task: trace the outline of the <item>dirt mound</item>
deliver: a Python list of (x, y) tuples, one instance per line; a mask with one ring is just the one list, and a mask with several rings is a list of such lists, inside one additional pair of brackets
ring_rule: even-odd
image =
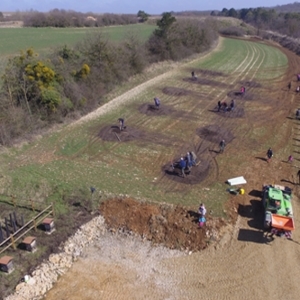
[(115, 125), (111, 126), (110, 125), (101, 129), (98, 135), (102, 140), (109, 141), (119, 141), (126, 142), (138, 139), (142, 139), (145, 137), (145, 133), (144, 133), (137, 129), (131, 127), (127, 127), (122, 131), (121, 132), (119, 127)]
[(139, 111), (142, 113), (150, 116), (153, 115), (157, 116), (162, 115), (168, 115), (174, 112), (175, 110), (172, 108), (168, 106), (162, 105), (161, 104), (158, 110), (155, 106), (155, 105), (144, 103), (146, 104), (142, 104), (139, 108)]
[(197, 69), (198, 68), (194, 69), (188, 69), (188, 70), (190, 74), (193, 70), (197, 76), (197, 74), (198, 74), (210, 76), (225, 76), (224, 73), (216, 71), (201, 69)]
[(224, 83), (214, 80), (212, 80), (204, 78), (199, 78), (186, 77), (188, 78), (183, 78), (183, 81), (186, 81), (197, 84), (213, 86), (213, 87), (218, 86), (220, 88), (228, 88), (228, 85)]
[(181, 96), (183, 96), (188, 95), (193, 93), (193, 92), (182, 88), (170, 87), (166, 87), (162, 89), (162, 92), (168, 95)]
[(198, 212), (189, 210), (180, 206), (162, 205), (158, 205), (139, 202), (130, 198), (126, 199), (112, 199), (101, 203), (100, 208), (100, 212), (106, 220), (108, 227), (114, 230), (122, 229), (125, 231), (130, 231), (138, 234), (156, 244), (162, 244), (171, 249), (198, 251), (206, 248), (208, 244), (213, 232), (217, 232), (225, 223), (220, 219), (214, 219), (208, 215), (205, 227), (199, 229), (198, 222)]
[(242, 92), (236, 91), (231, 91), (227, 93), (227, 96), (231, 98), (239, 98), (243, 100), (253, 100), (258, 98), (257, 96), (251, 93), (247, 92), (244, 94), (240, 93)]
[(223, 139), (225, 140), (227, 144), (233, 140), (234, 138), (234, 136), (231, 131), (226, 129), (226, 128), (218, 126), (219, 125), (213, 124), (215, 125), (210, 125), (197, 129), (197, 133), (201, 138), (214, 143), (218, 143), (217, 144)]
[(242, 107), (235, 107), (233, 111), (227, 111), (225, 112), (220, 110), (219, 112), (217, 105), (214, 110), (212, 112), (219, 114), (220, 117), (231, 118), (243, 118), (245, 114), (244, 108)]
[(195, 166), (191, 167), (191, 169), (185, 171), (186, 177), (183, 178), (181, 169), (179, 165), (179, 158), (175, 163), (171, 163), (167, 164), (162, 167), (162, 171), (172, 180), (182, 183), (187, 184), (196, 184), (201, 182), (204, 181), (209, 174), (210, 166), (210, 158), (208, 157), (204, 157), (202, 154), (200, 158), (200, 155), (198, 161), (199, 164)]

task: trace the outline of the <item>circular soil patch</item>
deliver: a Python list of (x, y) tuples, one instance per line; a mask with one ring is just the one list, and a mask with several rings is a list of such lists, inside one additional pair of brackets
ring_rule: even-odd
[(221, 111), (223, 110), (218, 111), (218, 107), (215, 107), (215, 110), (213, 112), (217, 113), (220, 117), (231, 118), (243, 118), (245, 114), (244, 109), (245, 108), (239, 107), (235, 107), (233, 111), (225, 111), (227, 112)]
[(231, 131), (219, 126), (215, 124), (214, 125), (210, 125), (197, 129), (197, 131), (196, 131), (199, 137), (208, 141), (219, 144), (220, 141), (224, 139), (226, 143), (227, 144), (233, 140), (234, 139), (234, 135), (231, 132)]
[(186, 81), (191, 82), (197, 84), (213, 86), (217, 86), (221, 88), (228, 88), (228, 85), (224, 83), (217, 81), (204, 78), (199, 77), (197, 78), (187, 77), (189, 78), (183, 78), (183, 81)]
[(203, 228), (199, 228), (197, 222), (199, 217), (196, 211), (186, 209), (180, 206), (166, 205), (158, 205), (140, 202), (130, 198), (125, 199), (113, 199), (102, 202), (100, 206), (100, 214), (104, 217), (109, 228), (116, 230), (121, 230), (134, 232), (151, 241), (155, 244), (162, 244), (171, 249), (198, 251), (206, 248), (212, 231), (218, 231), (224, 225), (224, 221), (207, 216), (207, 223)]
[(162, 92), (168, 95), (180, 96), (184, 96), (187, 95), (192, 94), (192, 92), (188, 90), (180, 88), (172, 87), (166, 87), (162, 89)]
[(98, 132), (98, 137), (105, 141), (119, 141), (126, 142), (139, 139), (143, 139), (145, 134), (144, 134), (140, 131), (136, 129), (131, 127), (127, 127), (122, 131), (120, 131), (119, 127), (115, 125), (111, 126), (107, 126), (101, 129), (99, 133)]
[(161, 104), (158, 110), (155, 106), (155, 105), (144, 103), (146, 104), (142, 104), (139, 108), (139, 111), (144, 114), (149, 115), (158, 115), (156, 116), (163, 115), (168, 115), (175, 111), (175, 110), (168, 106), (162, 105)]
[(238, 91), (232, 91), (228, 92), (227, 96), (231, 98), (239, 98), (243, 100), (250, 100), (257, 99), (257, 98), (254, 94), (247, 92), (244, 94), (243, 94)]
[(179, 159), (175, 161), (172, 165), (171, 163), (167, 164), (162, 167), (162, 171), (166, 174), (167, 177), (174, 181), (186, 184), (197, 184), (205, 180), (209, 174), (210, 166), (210, 159), (208, 158), (203, 159), (203, 157), (202, 156), (197, 159), (198, 163), (196, 166), (192, 166), (189, 171), (187, 168), (185, 171), (186, 176), (184, 177), (182, 176), (182, 172), (180, 167), (179, 164)]

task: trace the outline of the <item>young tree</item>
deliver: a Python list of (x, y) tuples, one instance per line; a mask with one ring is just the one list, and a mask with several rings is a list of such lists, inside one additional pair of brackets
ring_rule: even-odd
[(148, 19), (150, 15), (146, 13), (143, 11), (139, 10), (137, 14), (137, 18), (138, 17), (140, 22), (146, 22)]

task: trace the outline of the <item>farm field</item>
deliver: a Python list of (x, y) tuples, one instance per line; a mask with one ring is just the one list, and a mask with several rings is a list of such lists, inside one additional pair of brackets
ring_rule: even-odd
[[(87, 257), (81, 259), (57, 284), (45, 299), (95, 299), (99, 297), (121, 299), (154, 299), (217, 299), (221, 297), (235, 299), (261, 299), (290, 294), (290, 300), (299, 293), (296, 278), (300, 275), (293, 265), (299, 262), (299, 243), (276, 239), (272, 244), (266, 242), (260, 226), (259, 192), (263, 183), (280, 183), (292, 187), (297, 195), (298, 187), (294, 184), (299, 151), (298, 125), (293, 116), (300, 99), (294, 92), (296, 85), (296, 74), (300, 68), (300, 61), (297, 56), (281, 48), (256, 41), (221, 38), (218, 47), (209, 54), (156, 77), (117, 97), (91, 114), (74, 123), (17, 148), (4, 150), (0, 158), (2, 194), (13, 194), (21, 198), (36, 194), (56, 203), (58, 214), (63, 216), (65, 207), (64, 198), (70, 195), (89, 195), (89, 188), (94, 186), (93, 205), (97, 205), (105, 199), (127, 195), (145, 203), (165, 203), (182, 206), (196, 211), (200, 202), (204, 202), (211, 213), (211, 217), (225, 220), (228, 215), (236, 215), (236, 222), (224, 228), (221, 241), (215, 246), (189, 256), (155, 259), (161, 274), (168, 274), (169, 280), (162, 285), (163, 277), (151, 269), (145, 282), (134, 276), (135, 270), (118, 263), (118, 274), (114, 273), (115, 262), (107, 257), (101, 261), (101, 243), (97, 249), (90, 248)], [(169, 166), (188, 151), (195, 151), (200, 162), (186, 178), (182, 178)], [(115, 220), (124, 220), (129, 211), (120, 209), (119, 203), (110, 206), (109, 202), (102, 202), (102, 211), (112, 227), (121, 225)], [(226, 192), (226, 179), (243, 175), (247, 181), (245, 196), (232, 196)], [(217, 101), (229, 102), (235, 98), (236, 108), (230, 112), (217, 112)], [(265, 154), (269, 146), (273, 148), (275, 155), (271, 163), (265, 162)], [(126, 225), (129, 229), (139, 225), (140, 220), (132, 216)], [(152, 108), (154, 96), (162, 99), (159, 111)], [(227, 144), (224, 154), (219, 154), (219, 141), (224, 138)], [(124, 116), (126, 129), (120, 133), (117, 120)], [(90, 264), (97, 265), (97, 270), (90, 268), (94, 276), (87, 271), (78, 274), (79, 270), (87, 269)], [(299, 206), (295, 196), (294, 205), (297, 227)], [(291, 153), (295, 156), (294, 164), (287, 164), (286, 160)], [(237, 93), (243, 85), (247, 88), (243, 97)], [(198, 80), (191, 80), (191, 70), (196, 72)], [(288, 257), (283, 266), (278, 257)], [(292, 80), (292, 90), (287, 90), (287, 84)], [(88, 285), (91, 298), (85, 298)], [(299, 240), (299, 234), (296, 230), (294, 241)], [(197, 224), (191, 224), (191, 230), (197, 229)], [(133, 250), (126, 249), (129, 258)], [(134, 275), (126, 279), (127, 272)], [(97, 276), (97, 289), (94, 281)], [(280, 295), (277, 288), (280, 284)]]
[(22, 50), (32, 47), (38, 52), (47, 51), (53, 47), (65, 45), (73, 45), (82, 40), (89, 34), (95, 32), (101, 32), (111, 40), (117, 42), (121, 41), (125, 38), (127, 33), (135, 33), (142, 38), (141, 39), (146, 40), (152, 33), (155, 27), (154, 25), (142, 24), (133, 24), (133, 25), (92, 28), (32, 28), (28, 27), (16, 28), (0, 28), (0, 36), (1, 40), (0, 51), (1, 56), (18, 54)]

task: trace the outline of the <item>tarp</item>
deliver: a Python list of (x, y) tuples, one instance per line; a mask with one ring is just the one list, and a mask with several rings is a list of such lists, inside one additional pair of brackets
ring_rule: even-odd
[(228, 179), (227, 181), (231, 186), (234, 185), (245, 184), (247, 183), (244, 177), (242, 176), (234, 178), (231, 179)]

